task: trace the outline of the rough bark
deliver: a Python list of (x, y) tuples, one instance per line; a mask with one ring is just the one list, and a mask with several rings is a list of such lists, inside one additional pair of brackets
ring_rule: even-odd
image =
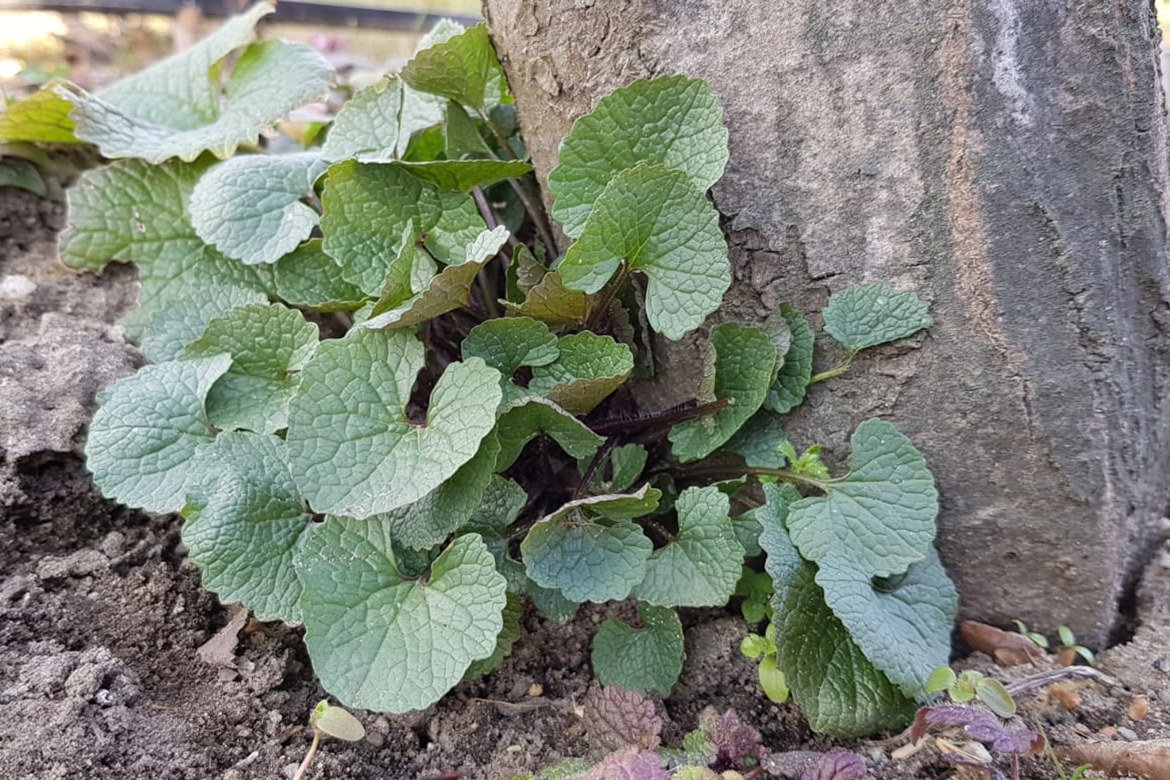
[[(558, 142), (602, 95), (637, 78), (677, 72), (706, 79), (724, 103), (732, 160), (712, 196), (724, 219), (736, 281), (719, 316), (755, 322), (785, 299), (816, 313), (831, 292), (860, 281), (888, 281), (928, 299), (936, 324), (924, 338), (859, 360), (847, 376), (816, 387), (790, 427), (798, 445), (820, 440), (840, 454), (855, 423), (874, 414), (891, 419), (921, 447), (937, 476), (942, 499), (940, 550), (962, 593), (964, 615), (1000, 623), (1017, 616), (1047, 629), (1064, 622), (1092, 643), (1103, 641), (1118, 615), (1118, 605), (1164, 526), (1170, 483), (1170, 280), (1166, 228), (1170, 208), (1166, 121), (1158, 79), (1158, 31), (1149, 0), (1079, 2), (992, 0), (795, 0), (779, 5), (761, 0), (486, 0), (486, 16), (509, 78), (532, 157), (542, 180), (556, 163)], [(687, 395), (688, 352), (667, 349), (668, 376), (659, 404)]]

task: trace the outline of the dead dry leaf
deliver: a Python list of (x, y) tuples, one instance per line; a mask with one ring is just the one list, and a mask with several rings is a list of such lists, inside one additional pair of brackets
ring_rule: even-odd
[(964, 639), (974, 649), (993, 657), (998, 665), (1011, 666), (1036, 662), (1043, 658), (1045, 654), (1042, 648), (1022, 634), (1010, 632), (982, 623), (968, 620), (960, 623), (960, 630)]
[(1085, 687), (1085, 683), (1065, 682), (1059, 682), (1048, 686), (1047, 691), (1049, 698), (1058, 702), (1066, 709), (1070, 710), (1075, 709), (1080, 706), (1082, 699), (1079, 692), (1081, 688)]
[(1089, 763), (1094, 769), (1112, 777), (1135, 776), (1144, 780), (1170, 780), (1170, 739), (1134, 742), (1103, 742), (1073, 747), (1058, 748), (1056, 752), (1061, 759), (1076, 764)]
[(238, 634), (247, 622), (249, 611), (239, 606), (226, 625), (222, 628), (210, 639), (198, 648), (196, 652), (200, 660), (210, 665), (224, 667), (235, 667), (235, 650), (239, 642)]

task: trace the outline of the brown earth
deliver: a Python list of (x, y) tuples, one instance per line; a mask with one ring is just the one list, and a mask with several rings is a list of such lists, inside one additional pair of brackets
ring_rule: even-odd
[[(184, 558), (175, 517), (152, 516), (122, 508), (100, 497), (83, 467), (79, 452), (96, 390), (143, 363), (138, 350), (125, 344), (114, 322), (134, 299), (133, 271), (116, 265), (100, 275), (74, 275), (59, 265), (53, 237), (64, 221), (59, 201), (41, 200), (21, 191), (0, 188), (0, 709), (0, 777), (57, 780), (156, 778), (289, 778), (310, 743), (303, 725), (312, 706), (325, 695), (315, 680), (297, 630), (249, 620), (225, 666), (206, 663), (196, 651), (229, 621), (230, 611), (200, 587), (198, 572)], [(436, 707), (396, 718), (358, 712), (368, 736), (357, 744), (326, 742), (309, 778), (423, 778), (454, 772), (469, 778), (500, 778), (592, 751), (580, 719), (580, 706), (592, 681), (588, 654), (592, 632), (606, 614), (629, 610), (628, 606), (587, 608), (569, 625), (556, 626), (534, 614), (525, 615), (526, 635), (503, 667), (485, 680), (460, 685)], [(1100, 729), (1123, 728), (1113, 739), (1170, 737), (1170, 551), (1149, 566), (1139, 594), (1133, 640), (1102, 654), (1099, 667), (1118, 683), (1083, 687), (1081, 704), (1071, 712), (1042, 692), (1020, 697), (1024, 720), (1047, 730), (1055, 744), (1077, 744), (1101, 737)], [(732, 707), (761, 733), (770, 749), (825, 749), (831, 742), (808, 733), (793, 705), (774, 706), (757, 690), (754, 667), (737, 650), (747, 628), (731, 609), (684, 612), (688, 656), (682, 679), (665, 707), (668, 741), (678, 741), (705, 706)], [(905, 740), (849, 744), (868, 758), (875, 778), (943, 777), (951, 773), (932, 747), (898, 763), (889, 754)], [(1032, 668), (1000, 670), (980, 655), (962, 662), (1008, 681), (1036, 672)], [(1149, 697), (1150, 715), (1136, 722), (1126, 713), (1135, 694)], [(1028, 760), (1025, 777), (1056, 778), (1051, 764)]]

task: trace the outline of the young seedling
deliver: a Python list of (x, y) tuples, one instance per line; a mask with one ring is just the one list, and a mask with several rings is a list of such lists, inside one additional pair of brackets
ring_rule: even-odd
[(313, 742), (292, 780), (302, 780), (308, 771), (317, 752), (323, 734), (346, 741), (353, 742), (359, 741), (365, 737), (364, 727), (348, 710), (336, 705), (330, 705), (327, 700), (321, 700), (310, 714), (310, 727), (313, 733)]
[(759, 659), (758, 670), (758, 677), (761, 688), (770, 700), (779, 704), (786, 702), (790, 693), (784, 673), (778, 669), (776, 656), (777, 650), (775, 643), (775, 626), (769, 623), (763, 636), (753, 633), (747, 635), (741, 642), (741, 654), (750, 659)]
[(1009, 691), (997, 680), (987, 677), (975, 670), (967, 670), (958, 675), (948, 666), (940, 666), (932, 672), (926, 686), (927, 692), (946, 692), (952, 701), (958, 704), (964, 704), (976, 698), (996, 714), (1005, 719), (1013, 717), (1017, 710), (1017, 706)]
[(1077, 643), (1075, 635), (1068, 626), (1062, 625), (1058, 627), (1058, 634), (1062, 645), (1057, 652), (1058, 661), (1064, 666), (1072, 666), (1075, 662), (1076, 656), (1080, 656), (1089, 666), (1096, 666), (1095, 654), (1088, 648)]
[(1012, 622), (1016, 625), (1018, 633), (1028, 638), (1038, 646), (1047, 650), (1049, 647), (1049, 641), (1044, 635), (1034, 631), (1029, 630), (1028, 626), (1021, 620), (1015, 618)]

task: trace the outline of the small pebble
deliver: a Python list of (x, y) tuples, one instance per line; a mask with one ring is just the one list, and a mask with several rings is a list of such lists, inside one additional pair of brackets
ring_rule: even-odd
[(1116, 728), (1111, 726), (1109, 726), (1101, 729), (1099, 733), (1105, 736), (1111, 737), (1116, 736), (1118, 732)]
[(31, 297), (37, 286), (31, 279), (23, 275), (15, 274), (3, 277), (0, 281), (0, 298), (20, 302), (25, 301)]
[(1128, 710), (1129, 718), (1134, 721), (1142, 721), (1148, 716), (1150, 708), (1149, 700), (1147, 696), (1143, 695), (1135, 695), (1131, 701)]
[(544, 691), (543, 686), (539, 683), (534, 683), (529, 686), (526, 694), (530, 697), (538, 697), (542, 695)]
[(1074, 729), (1076, 732), (1084, 736), (1089, 736), (1092, 732), (1089, 726), (1083, 723), (1079, 722), (1075, 724)]
[(506, 747), (506, 752), (511, 753), (519, 753), (522, 749), (520, 745), (514, 745), (510, 745)]
[(376, 748), (382, 747), (385, 741), (385, 735), (373, 730), (368, 730), (365, 737), (366, 742)]
[(378, 716), (373, 722), (371, 728), (376, 731), (384, 735), (389, 733), (390, 727), (390, 721), (384, 716)]
[(296, 763), (292, 763), (284, 766), (282, 772), (288, 780), (293, 780), (300, 765)]
[(124, 552), (125, 544), (125, 535), (118, 531), (112, 531), (103, 538), (100, 547), (101, 552), (109, 558), (113, 559), (119, 556)]
[(1135, 731), (1127, 727), (1121, 726), (1123, 727), (1118, 727), (1117, 732), (1121, 737), (1128, 741), (1135, 741), (1139, 738)]

